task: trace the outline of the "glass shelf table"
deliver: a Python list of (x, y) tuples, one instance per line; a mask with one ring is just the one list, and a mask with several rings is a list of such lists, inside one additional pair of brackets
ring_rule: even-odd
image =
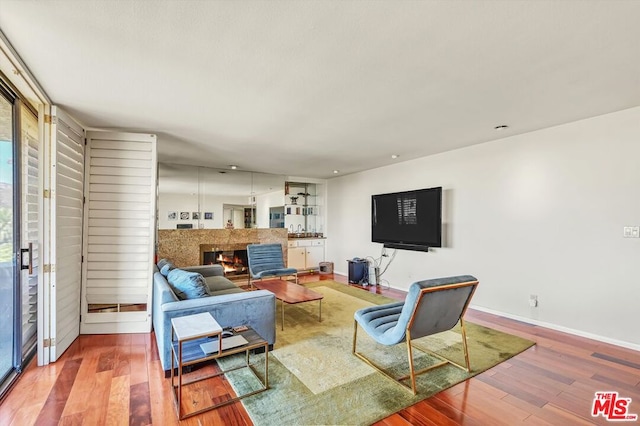
[[(264, 391), (268, 389), (268, 356), (269, 344), (259, 334), (249, 327), (245, 331), (235, 332), (233, 337), (222, 338), (223, 329), (209, 313), (201, 313), (172, 319), (172, 334), (171, 383), (177, 414), (180, 420), (235, 402), (241, 399)], [(220, 376), (242, 368), (248, 368), (261, 385), (260, 388), (224, 401), (187, 413), (183, 412), (182, 401), (183, 387), (214, 377)], [(188, 366), (219, 358), (245, 352), (245, 364), (218, 372), (186, 382), (183, 377), (183, 369)], [(265, 354), (264, 373), (264, 380), (260, 379), (254, 367), (250, 362), (250, 351), (260, 348), (263, 348)], [(217, 344), (222, 340), (222, 345)], [(175, 373), (177, 367), (177, 378)]]

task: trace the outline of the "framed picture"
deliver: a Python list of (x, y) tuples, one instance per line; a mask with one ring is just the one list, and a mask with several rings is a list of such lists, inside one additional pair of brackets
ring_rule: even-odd
[(192, 220), (199, 220), (200, 218), (200, 212), (192, 212)]
[(178, 218), (178, 213), (174, 211), (171, 211), (167, 213), (167, 219), (170, 220), (177, 220)]
[(212, 220), (213, 218), (213, 212), (205, 212), (204, 215), (204, 219), (207, 220)]
[(180, 220), (189, 220), (190, 216), (189, 212), (180, 212)]

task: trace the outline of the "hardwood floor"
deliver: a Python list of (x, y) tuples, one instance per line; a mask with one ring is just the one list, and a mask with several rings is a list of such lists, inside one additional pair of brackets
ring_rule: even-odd
[[(621, 397), (631, 398), (630, 413), (640, 414), (640, 352), (634, 351), (469, 309), (466, 318), (471, 321), (533, 340), (537, 345), (492, 369), (376, 423), (382, 426), (415, 425), (564, 425), (607, 424), (603, 417), (591, 418), (591, 408), (595, 391), (617, 391)], [(33, 361), (0, 406), (0, 425), (99, 425), (103, 424), (158, 425), (252, 425), (251, 421), (240, 402), (182, 421), (177, 421), (169, 384), (161, 369), (153, 334), (85, 335), (79, 337), (55, 364), (38, 368)], [(225, 379), (210, 379), (197, 386), (183, 398), (189, 410), (212, 396), (221, 400), (231, 397), (232, 391)], [(373, 287), (362, 289), (398, 299), (404, 299), (404, 292)], [(302, 283), (329, 278), (346, 284), (346, 277), (310, 275), (301, 277)], [(216, 366), (208, 366), (192, 374), (209, 374)]]

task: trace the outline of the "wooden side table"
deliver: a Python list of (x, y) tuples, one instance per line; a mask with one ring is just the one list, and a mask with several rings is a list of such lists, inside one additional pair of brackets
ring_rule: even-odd
[[(246, 343), (231, 347), (226, 347), (222, 334), (223, 330), (210, 313), (202, 313), (172, 319), (172, 345), (171, 368), (171, 382), (177, 414), (180, 420), (235, 402), (245, 397), (256, 394), (268, 389), (268, 342), (250, 328), (234, 335), (242, 337)], [(182, 413), (182, 388), (196, 382), (222, 375), (242, 368), (248, 368), (261, 384), (261, 388), (225, 401), (188, 413)], [(217, 359), (245, 351), (245, 364), (187, 382), (183, 382), (183, 368), (190, 365), (213, 359)], [(260, 379), (250, 361), (250, 351), (259, 348), (264, 348), (265, 356), (264, 381)], [(201, 346), (205, 344), (210, 345), (213, 343), (215, 347), (211, 353), (205, 353)], [(175, 370), (176, 366), (178, 370), (176, 385), (175, 376)], [(222, 340), (222, 345), (216, 344)]]

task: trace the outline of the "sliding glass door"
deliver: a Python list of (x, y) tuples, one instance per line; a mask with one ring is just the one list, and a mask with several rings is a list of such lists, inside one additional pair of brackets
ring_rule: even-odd
[(19, 374), (27, 359), (35, 353), (37, 334), (39, 255), (40, 192), (39, 169), (39, 134), (37, 117), (0, 79), (0, 398), (11, 382)]
[(14, 171), (16, 146), (14, 138), (14, 100), (5, 92), (0, 89), (0, 325), (0, 378), (3, 383), (12, 372), (16, 364), (16, 307), (17, 295), (15, 290), (19, 276), (15, 255), (19, 249), (16, 237), (16, 203), (17, 195)]

